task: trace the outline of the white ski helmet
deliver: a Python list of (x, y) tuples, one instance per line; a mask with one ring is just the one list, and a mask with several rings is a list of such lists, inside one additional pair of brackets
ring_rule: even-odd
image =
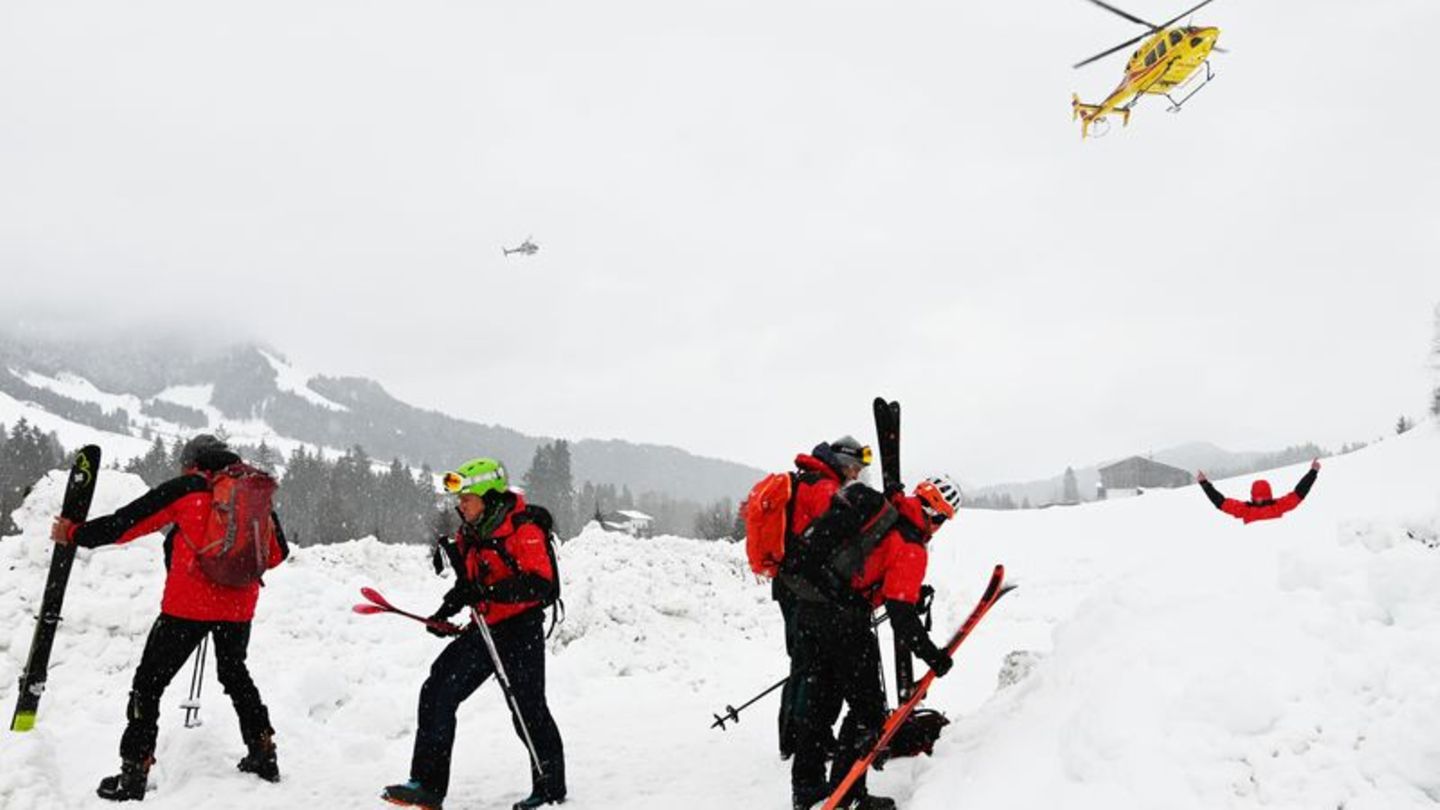
[(955, 516), (961, 504), (962, 497), (960, 489), (949, 476), (941, 474), (928, 477), (916, 486), (915, 497), (921, 501), (924, 508), (932, 517), (939, 516), (949, 519)]

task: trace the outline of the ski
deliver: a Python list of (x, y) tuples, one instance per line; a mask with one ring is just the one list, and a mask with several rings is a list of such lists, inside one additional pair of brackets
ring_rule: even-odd
[[(901, 479), (899, 446), (900, 428), (900, 402), (877, 397), (873, 403), (873, 407), (882, 472), (883, 489), (888, 497), (897, 489), (904, 489)], [(896, 635), (893, 640), (895, 668), (896, 704), (903, 704), (913, 693), (915, 684), (912, 654)]]
[[(62, 609), (64, 597), (76, 551), (74, 543), (55, 543), (30, 650), (19, 681), (18, 697), (10, 729), (21, 733), (33, 729), (40, 700), (46, 685), (49, 661)], [(92, 499), (101, 458), (100, 447), (88, 444), (76, 454), (67, 483), (60, 516), (78, 524), (85, 522)]]
[[(929, 671), (917, 684), (913, 695), (887, 717), (879, 737), (866, 756), (858, 760), (834, 790), (823, 806), (823, 810), (835, 810), (855, 783), (866, 771), (877, 756), (888, 744), (926, 694), (935, 677), (934, 671)], [(945, 647), (946, 653), (952, 656), (994, 604), (1016, 586), (1004, 584), (1004, 565), (996, 565), (986, 589), (966, 620)]]

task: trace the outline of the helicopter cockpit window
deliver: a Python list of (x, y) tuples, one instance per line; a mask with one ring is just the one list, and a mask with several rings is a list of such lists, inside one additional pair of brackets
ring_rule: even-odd
[(1203, 39), (1197, 36), (1191, 38), (1190, 43), (1191, 47), (1195, 47), (1197, 48), (1202, 45)]
[(1166, 43), (1162, 40), (1157, 47), (1157, 58), (1162, 58), (1165, 56), (1167, 49)]
[(1183, 33), (1177, 30), (1170, 32), (1169, 39), (1170, 46), (1174, 46), (1179, 44), (1183, 38)]
[(1156, 51), (1152, 49), (1151, 51), (1146, 54), (1145, 63), (1146, 67), (1154, 65), (1157, 60), (1157, 56)]

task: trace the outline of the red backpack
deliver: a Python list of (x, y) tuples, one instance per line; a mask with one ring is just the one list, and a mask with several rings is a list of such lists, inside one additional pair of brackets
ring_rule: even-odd
[(772, 578), (777, 575), (785, 554), (785, 548), (791, 516), (790, 506), (796, 485), (796, 473), (775, 473), (765, 477), (752, 488), (745, 503), (744, 514), (747, 554), (752, 571), (759, 575)]
[(272, 520), (273, 500), (278, 484), (272, 476), (252, 466), (238, 462), (209, 475), (213, 503), (200, 544), (190, 543), (196, 562), (205, 577), (220, 585), (241, 588), (258, 582), (270, 566), (270, 552), (275, 540), (275, 528)]

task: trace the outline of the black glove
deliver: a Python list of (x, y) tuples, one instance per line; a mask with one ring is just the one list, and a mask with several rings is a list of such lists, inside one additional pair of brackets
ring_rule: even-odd
[(427, 619), (430, 623), (426, 625), (426, 631), (432, 635), (441, 638), (445, 638), (457, 635), (461, 632), (461, 628), (449, 624), (439, 625), (435, 623), (446, 623), (450, 617), (454, 615), (454, 612), (447, 612), (447, 607), (443, 607)]
[(907, 487), (902, 483), (897, 481), (889, 484), (884, 487), (884, 495), (889, 499), (905, 493)]
[(935, 674), (937, 678), (944, 677), (953, 667), (953, 658), (948, 654), (938, 649), (935, 653), (926, 659), (926, 663)]
[(447, 619), (466, 608), (481, 602), (488, 601), (488, 588), (482, 584), (466, 581), (461, 581), (451, 588), (442, 599), (442, 605), (439, 612), (445, 614), (442, 618)]

